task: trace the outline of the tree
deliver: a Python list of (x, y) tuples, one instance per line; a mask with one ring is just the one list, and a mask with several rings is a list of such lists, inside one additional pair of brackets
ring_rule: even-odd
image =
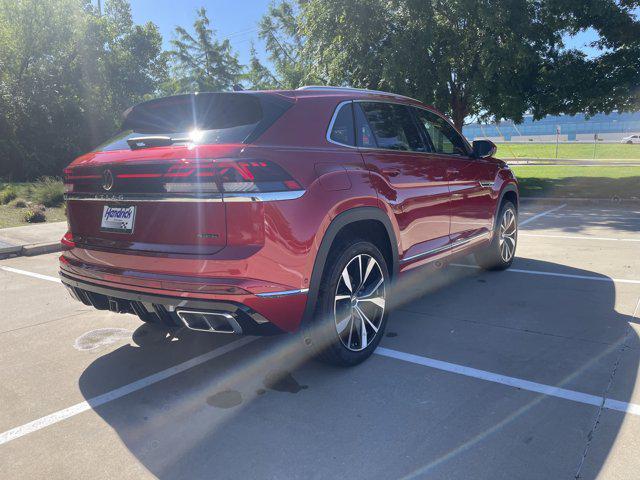
[[(325, 83), (386, 90), (411, 96), (432, 104), (451, 116), (456, 126), (461, 128), (466, 118), (479, 117), (520, 121), (524, 113), (531, 112), (537, 118), (549, 113), (567, 113), (605, 111), (630, 108), (637, 103), (640, 66), (640, 38), (639, 25), (632, 12), (638, 1), (516, 0), (362, 0), (355, 2), (343, 2), (339, 0), (310, 0), (301, 4), (297, 18), (299, 34), (303, 36), (303, 56), (310, 59), (311, 75), (318, 75)], [(591, 27), (598, 30), (605, 53), (594, 59), (588, 59), (582, 52), (564, 49), (563, 36)]]
[(169, 93), (175, 93), (199, 91), (224, 91), (231, 90), (234, 85), (239, 82), (242, 68), (227, 39), (220, 42), (216, 39), (215, 32), (210, 26), (210, 21), (207, 15), (206, 10), (203, 6), (197, 12), (197, 17), (193, 25), (194, 36), (182, 27), (176, 27), (175, 32), (178, 37), (170, 42), (175, 49), (168, 52), (172, 63), (172, 78), (166, 85), (165, 89)]
[(290, 2), (285, 0), (278, 4), (272, 3), (260, 22), (259, 36), (265, 43), (267, 52), (275, 70), (275, 77), (280, 88), (294, 89), (306, 84), (315, 83), (316, 77), (311, 74), (310, 61), (304, 54), (304, 40), (301, 30), (300, 22), (302, 19), (300, 9)]
[(131, 105), (154, 93), (163, 70), (160, 35), (155, 25), (149, 23), (143, 26), (133, 24), (128, 3), (123, 0), (107, 1), (102, 17), (86, 0), (0, 0), (0, 176), (20, 180), (46, 175), (61, 175), (63, 167), (76, 156), (91, 149), (115, 131), (122, 111)]
[(254, 90), (265, 90), (279, 88), (281, 84), (270, 71), (270, 70), (261, 63), (257, 55), (256, 48), (252, 44), (250, 51), (250, 59), (247, 72), (242, 76), (244, 82), (248, 84), (248, 88)]

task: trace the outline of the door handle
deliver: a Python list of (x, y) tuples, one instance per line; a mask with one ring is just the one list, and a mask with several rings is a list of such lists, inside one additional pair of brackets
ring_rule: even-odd
[(446, 169), (447, 174), (456, 174), (460, 173), (460, 170), (456, 168), (452, 167), (450, 167)]
[(393, 177), (397, 176), (400, 174), (400, 170), (396, 169), (384, 169), (383, 168), (382, 173), (388, 176)]

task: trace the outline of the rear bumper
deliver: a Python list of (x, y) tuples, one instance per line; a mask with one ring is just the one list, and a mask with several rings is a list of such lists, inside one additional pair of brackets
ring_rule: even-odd
[(207, 298), (199, 298), (192, 293), (182, 292), (156, 291), (136, 285), (115, 284), (91, 278), (90, 280), (61, 269), (60, 274), (61, 281), (68, 289), (72, 297), (94, 308), (138, 315), (142, 320), (172, 327), (185, 326), (178, 313), (182, 310), (188, 310), (218, 314), (232, 317), (239, 327), (241, 333), (251, 335), (265, 335), (296, 331), (299, 327), (307, 299), (306, 292), (282, 292), (265, 296), (259, 294), (241, 295), (207, 295)]

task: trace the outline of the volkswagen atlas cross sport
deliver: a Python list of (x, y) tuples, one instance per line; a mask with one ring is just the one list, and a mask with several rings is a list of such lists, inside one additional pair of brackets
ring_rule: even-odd
[(505, 163), (492, 157), (496, 146), (484, 139), (469, 144), (443, 115), (416, 100), (391, 93), (335, 87), (307, 87), (294, 91), (253, 91), (187, 94), (147, 101), (125, 111), (122, 132), (64, 169), (69, 232), (61, 239), (65, 250), (60, 258), (60, 278), (75, 299), (99, 309), (138, 315), (142, 321), (206, 332), (223, 332), (253, 335), (304, 330), (304, 340), (322, 360), (351, 366), (367, 358), (380, 342), (388, 316), (392, 282), (414, 268), (456, 255), (474, 253), (481, 267), (504, 270), (513, 262), (517, 238), (518, 189), (516, 179)]

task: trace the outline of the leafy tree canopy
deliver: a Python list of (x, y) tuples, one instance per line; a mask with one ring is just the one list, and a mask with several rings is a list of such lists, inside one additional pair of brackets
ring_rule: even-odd
[(76, 156), (92, 148), (115, 130), (121, 112), (144, 97), (155, 92), (158, 80), (165, 70), (161, 55), (161, 36), (154, 24), (136, 25), (132, 22), (129, 5), (126, 0), (111, 0), (106, 2), (104, 15), (100, 15), (86, 0), (0, 0), (0, 177), (22, 179), (46, 175), (60, 175), (63, 167)]
[(172, 78), (165, 86), (165, 92), (172, 93), (203, 91), (221, 91), (230, 90), (240, 81), (242, 69), (228, 39), (221, 41), (216, 40), (215, 32), (210, 26), (210, 22), (204, 6), (197, 11), (197, 17), (193, 25), (194, 34), (189, 33), (184, 27), (176, 27), (175, 32), (177, 38), (171, 41), (173, 48), (168, 54), (171, 60), (172, 72)]
[[(636, 0), (362, 0), (355, 2), (344, 2), (340, 0), (309, 0), (300, 3), (296, 18), (304, 57), (310, 59), (311, 75), (316, 75), (326, 83), (386, 90), (415, 97), (435, 106), (450, 115), (459, 128), (468, 117), (521, 120), (524, 113), (531, 112), (538, 118), (546, 114), (624, 110), (638, 106), (640, 77), (640, 24), (632, 12), (640, 3)], [(593, 27), (601, 37), (597, 44), (605, 50), (597, 58), (588, 58), (581, 51), (565, 49), (563, 35), (577, 32)]]

